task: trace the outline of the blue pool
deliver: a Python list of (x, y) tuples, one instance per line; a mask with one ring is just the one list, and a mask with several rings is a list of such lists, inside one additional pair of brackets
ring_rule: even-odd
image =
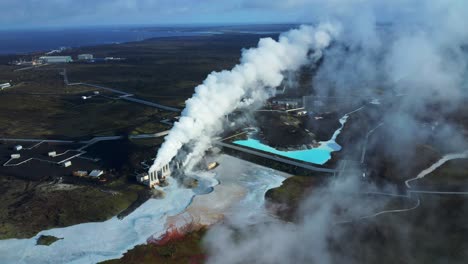
[(344, 125), (349, 115), (345, 115), (340, 119), (341, 127), (335, 131), (331, 139), (327, 141), (319, 142), (321, 146), (314, 148), (310, 149), (287, 151), (282, 151), (269, 146), (262, 143), (257, 139), (249, 138), (246, 140), (239, 140), (232, 142), (235, 144), (255, 149), (262, 151), (289, 158), (310, 163), (322, 165), (326, 163), (331, 157), (331, 152), (337, 151), (341, 151), (341, 146), (336, 143), (335, 141), (340, 132)]

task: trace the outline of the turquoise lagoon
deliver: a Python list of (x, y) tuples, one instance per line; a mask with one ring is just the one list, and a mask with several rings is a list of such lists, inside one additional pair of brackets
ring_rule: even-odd
[(326, 163), (331, 157), (332, 152), (341, 150), (341, 146), (335, 142), (337, 137), (341, 131), (349, 115), (345, 115), (340, 119), (341, 127), (335, 131), (331, 139), (327, 141), (323, 141), (319, 142), (319, 146), (315, 148), (298, 150), (286, 151), (279, 150), (267, 145), (262, 143), (258, 139), (249, 138), (246, 140), (239, 140), (232, 142), (235, 144), (266, 152), (280, 156), (285, 157), (296, 160), (322, 165)]

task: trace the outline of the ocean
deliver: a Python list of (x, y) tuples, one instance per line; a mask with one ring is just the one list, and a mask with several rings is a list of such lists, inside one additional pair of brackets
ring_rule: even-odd
[(152, 38), (182, 36), (193, 36), (215, 34), (220, 32), (202, 31), (198, 31), (194, 28), (156, 28), (158, 27), (146, 28), (110, 27), (101, 27), (97, 28), (49, 29), (21, 30), (0, 30), (0, 54), (25, 54), (33, 52), (38, 52), (49, 51), (63, 47), (78, 47), (117, 43), (136, 41)]
[(265, 35), (277, 34), (298, 26), (291, 24), (285, 24), (283, 25), (245, 25), (229, 26), (227, 25), (193, 26), (111, 26), (54, 29), (14, 30), (0, 30), (0, 55), (13, 54), (25, 54), (33, 52), (46, 52), (64, 47), (74, 48), (79, 47), (128, 42), (139, 41), (151, 38), (175, 37), (184, 36), (196, 36), (229, 33), (258, 34)]

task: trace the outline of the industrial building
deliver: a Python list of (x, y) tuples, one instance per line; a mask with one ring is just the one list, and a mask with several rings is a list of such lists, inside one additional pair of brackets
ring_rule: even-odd
[(69, 56), (42, 56), (38, 59), (44, 63), (66, 63), (73, 62), (72, 58)]
[[(168, 163), (160, 169), (156, 171), (149, 171), (145, 173), (139, 174), (136, 178), (139, 183), (149, 186), (151, 188), (165, 181), (166, 178), (172, 175), (171, 167)], [(174, 162), (175, 169), (178, 170), (182, 167), (180, 162)]]
[(301, 106), (302, 106), (303, 101), (302, 98), (282, 98), (280, 99), (272, 99), (271, 102), (274, 105), (276, 105), (284, 107), (288, 109), (291, 108), (297, 108)]
[(0, 84), (0, 90), (4, 90), (3, 89), (11, 87), (11, 84), (9, 83), (2, 83), (4, 84)]
[(65, 167), (66, 168), (71, 166), (72, 164), (72, 162), (71, 161), (67, 161), (63, 163), (62, 162), (63, 167)]
[(73, 176), (78, 177), (86, 177), (88, 176), (88, 172), (86, 171), (74, 171), (72, 174)]
[(91, 60), (95, 57), (91, 54), (81, 54), (79, 55), (78, 56), (78, 60), (82, 60), (80, 61), (87, 60)]
[(90, 177), (101, 177), (99, 176), (103, 175), (104, 172), (101, 170), (92, 170), (89, 174)]
[(14, 148), (14, 150), (19, 151), (23, 149), (22, 145), (16, 145)]

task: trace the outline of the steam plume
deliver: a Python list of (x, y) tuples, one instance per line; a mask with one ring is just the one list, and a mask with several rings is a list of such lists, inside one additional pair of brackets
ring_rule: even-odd
[(189, 146), (196, 152), (188, 155), (188, 160), (199, 156), (209, 147), (211, 138), (221, 131), (223, 118), (226, 114), (230, 113), (240, 106), (245, 107), (246, 102), (263, 102), (272, 94), (270, 89), (280, 85), (288, 71), (295, 71), (305, 64), (309, 64), (321, 56), (323, 49), (329, 46), (333, 38), (339, 34), (339, 27), (331, 23), (323, 23), (316, 27), (308, 26), (303, 26), (280, 35), (279, 40), (275, 41), (271, 38), (264, 38), (259, 41), (258, 47), (244, 50), (239, 64), (230, 71), (212, 72), (202, 84), (196, 87), (194, 96), (186, 101), (186, 106), (179, 121), (175, 123), (158, 152), (156, 160), (150, 170), (156, 170), (173, 159), (184, 145)]
[[(343, 30), (333, 46), (326, 50), (323, 61), (313, 79), (313, 91), (319, 95), (366, 95), (377, 96), (382, 93), (382, 98), (389, 98), (394, 105), (379, 114), (379, 119), (385, 121), (385, 129), (372, 145), (382, 154), (393, 153), (390, 159), (398, 162), (387, 167), (408, 173), (418, 158), (416, 146), (423, 143), (431, 145), (445, 153), (465, 152), (468, 145), (466, 137), (466, 122), (460, 118), (466, 111), (468, 58), (467, 54), (468, 32), (464, 21), (468, 8), (468, 1), (412, 1), (406, 0), (384, 1), (377, 0), (347, 1), (343, 0), (325, 1), (295, 1), (305, 9), (319, 9), (342, 22)], [(211, 229), (205, 239), (205, 245), (210, 257), (207, 263), (355, 263), (422, 262), (421, 257), (426, 257), (427, 249), (449, 243), (446, 229), (436, 236), (433, 231), (423, 235), (414, 215), (425, 215), (424, 223), (437, 223), (437, 229), (444, 223), (457, 223), (457, 231), (465, 228), (466, 203), (460, 202), (461, 213), (451, 219), (431, 208), (439, 208), (439, 204), (427, 206), (438, 199), (421, 197), (423, 208), (402, 216), (385, 219), (381, 214), (378, 219), (358, 220), (353, 224), (335, 225), (342, 220), (337, 218), (337, 208), (344, 208), (350, 219), (361, 219), (367, 209), (380, 213), (386, 203), (378, 199), (369, 200), (349, 195), (351, 193), (364, 193), (377, 187), (370, 185), (349, 170), (320, 187), (314, 187), (303, 201), (294, 223), (278, 222), (274, 219), (260, 219), (256, 225), (247, 226), (234, 217)], [(439, 246), (432, 262), (447, 263), (463, 263), (463, 256), (454, 257), (457, 261), (448, 261), (445, 252), (450, 252), (453, 247), (450, 243), (450, 250)], [(384, 185), (382, 193), (396, 193), (394, 186)], [(422, 120), (428, 120), (434, 125), (431, 129), (422, 127)], [(369, 240), (369, 230), (380, 235), (378, 240)], [(425, 237), (439, 243), (418, 243)], [(394, 257), (392, 252), (395, 247), (399, 261), (387, 258)], [(381, 171), (374, 177), (379, 180), (386, 177)], [(349, 142), (344, 148), (352, 149), (354, 142)], [(458, 116), (454, 121), (446, 116)], [(244, 213), (240, 212), (235, 215), (243, 218)], [(381, 242), (369, 244), (365, 241), (376, 241)], [(438, 161), (431, 168), (441, 165)]]

